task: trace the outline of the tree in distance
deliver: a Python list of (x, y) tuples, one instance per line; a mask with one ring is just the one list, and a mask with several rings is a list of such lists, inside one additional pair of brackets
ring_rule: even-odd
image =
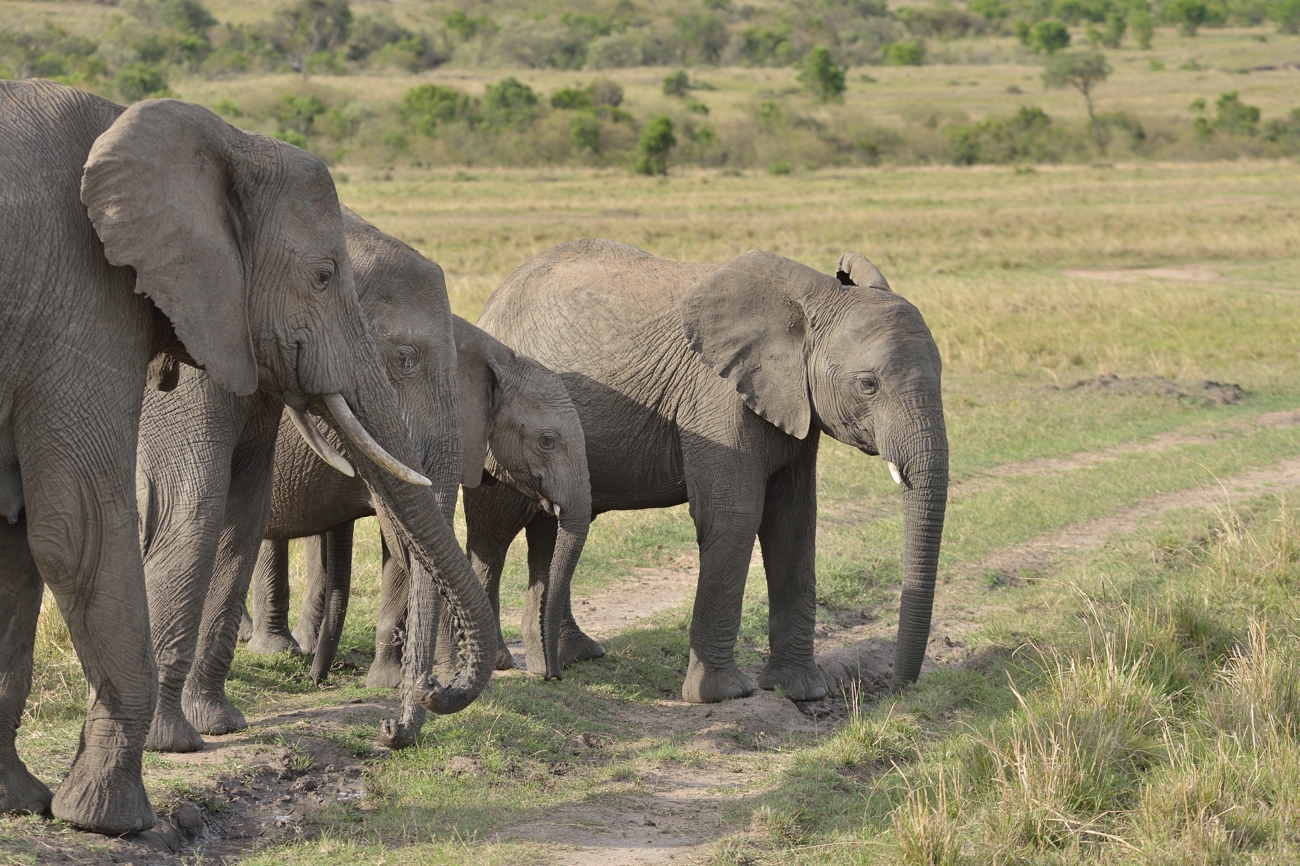
[(796, 78), (802, 86), (822, 102), (841, 101), (846, 87), (844, 70), (835, 64), (828, 48), (824, 45), (818, 45), (812, 49), (804, 59), (801, 70)]
[(670, 151), (677, 143), (670, 118), (666, 115), (661, 114), (654, 116), (639, 137), (633, 167), (636, 172), (647, 175), (667, 175), (668, 157)]
[(1022, 19), (1015, 22), (1016, 34), (1021, 43), (1032, 49), (1035, 54), (1053, 54), (1057, 51), (1068, 47), (1070, 43), (1070, 32), (1063, 22), (1052, 20), (1042, 20), (1032, 26)]
[(664, 94), (671, 96), (684, 97), (691, 86), (688, 74), (685, 70), (680, 70), (670, 74), (663, 79), (662, 89)]
[(1048, 56), (1043, 77), (1045, 85), (1050, 88), (1074, 87), (1084, 96), (1096, 146), (1103, 157), (1107, 154), (1098, 121), (1095, 115), (1091, 95), (1095, 86), (1105, 80), (1112, 70), (1103, 53), (1089, 51), (1064, 51)]

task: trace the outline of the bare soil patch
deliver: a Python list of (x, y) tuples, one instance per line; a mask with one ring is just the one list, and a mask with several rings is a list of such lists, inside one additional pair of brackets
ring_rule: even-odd
[(1082, 268), (1066, 269), (1061, 272), (1065, 277), (1116, 282), (1135, 282), (1151, 279), (1170, 280), (1188, 282), (1208, 282), (1223, 279), (1222, 274), (1211, 266), (1198, 264), (1185, 264), (1143, 268), (1107, 269), (1092, 269)]

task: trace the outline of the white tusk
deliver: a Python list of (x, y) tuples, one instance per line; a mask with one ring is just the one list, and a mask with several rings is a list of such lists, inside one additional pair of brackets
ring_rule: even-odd
[(327, 464), (348, 477), (355, 477), (355, 471), (348, 461), (340, 454), (331, 445), (318, 430), (305, 412), (285, 406), (289, 416), (298, 432), (314, 453)]
[(888, 464), (891, 476), (895, 483), (901, 485), (903, 480), (899, 467), (891, 461)]
[(384, 470), (403, 481), (420, 486), (433, 486), (428, 478), (404, 465), (379, 445), (358, 420), (340, 393), (324, 395), (324, 400), (342, 431), (363, 454)]

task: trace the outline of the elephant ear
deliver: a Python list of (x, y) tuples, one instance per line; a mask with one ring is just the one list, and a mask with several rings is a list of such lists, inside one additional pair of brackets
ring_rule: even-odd
[(843, 286), (853, 286), (868, 287), (886, 291), (892, 291), (886, 279), (877, 267), (863, 255), (853, 252), (845, 252), (839, 258), (836, 268), (836, 277)]
[(234, 158), (244, 135), (202, 107), (174, 100), (148, 100), (129, 107), (93, 144), (82, 174), (81, 196), (110, 263), (135, 268), (137, 293), (146, 294), (171, 321), (188, 354), (223, 388), (243, 396), (258, 388), (258, 372), (247, 315), (248, 270), (242, 254), (242, 226)]
[(807, 436), (811, 422), (811, 408), (805, 366), (805, 345), (809, 323), (802, 301), (818, 291), (841, 292), (838, 281), (792, 260), (753, 249), (721, 267), (686, 290), (683, 300), (683, 326), (689, 346), (707, 366), (728, 380), (752, 411), (787, 433), (801, 439)]
[(476, 488), (484, 479), (495, 397), (498, 387), (498, 378), (484, 338), (491, 339), (480, 329), (459, 317), (453, 317), (453, 330), (456, 343), (459, 408), (461, 420), (462, 456), (461, 485), (466, 488)]

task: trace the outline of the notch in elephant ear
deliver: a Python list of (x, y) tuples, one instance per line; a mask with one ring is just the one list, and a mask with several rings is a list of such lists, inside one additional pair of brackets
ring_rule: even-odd
[(136, 292), (146, 294), (171, 321), (188, 354), (222, 387), (239, 395), (253, 394), (258, 385), (258, 371), (247, 314), (248, 267), (241, 250), (242, 227), (235, 160), (236, 149), (245, 135), (200, 106), (174, 100), (147, 100), (129, 107), (93, 144), (82, 175), (81, 196), (110, 263), (136, 269)]
[(854, 252), (845, 252), (840, 256), (836, 266), (836, 277), (843, 286), (850, 287), (867, 287), (889, 292), (893, 292), (882, 273), (871, 261), (861, 254)]
[(731, 383), (751, 410), (787, 433), (801, 439), (807, 436), (811, 423), (811, 408), (805, 364), (805, 348), (809, 325), (803, 302), (818, 292), (842, 292), (840, 281), (792, 260), (763, 251), (752, 250), (722, 266), (687, 289), (683, 299), (683, 326), (688, 343), (705, 364)]

